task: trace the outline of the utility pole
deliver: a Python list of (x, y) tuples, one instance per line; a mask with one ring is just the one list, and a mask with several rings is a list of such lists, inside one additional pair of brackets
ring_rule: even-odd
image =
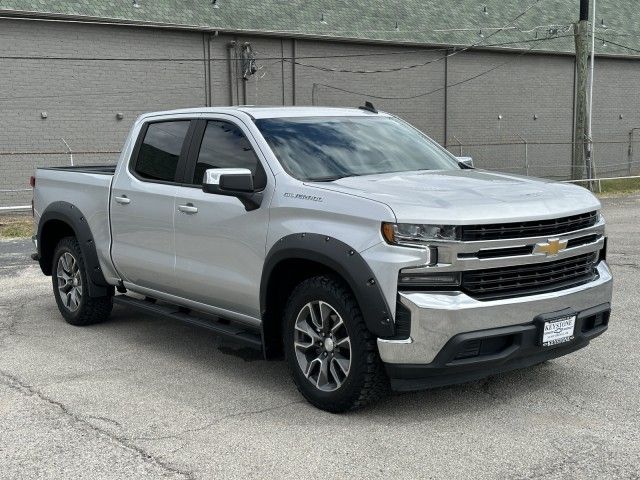
[[(588, 106), (587, 132), (588, 148), (586, 161), (587, 165), (588, 179), (595, 178), (595, 164), (593, 154), (592, 120), (593, 112), (593, 98), (594, 76), (595, 48), (595, 35), (596, 13), (596, 0), (592, 0), (591, 42), (591, 48), (589, 70), (589, 83)], [(588, 187), (592, 190), (594, 190), (595, 185), (590, 182)]]
[(572, 179), (579, 180), (584, 178), (587, 163), (588, 145), (588, 113), (587, 94), (588, 58), (589, 54), (588, 41), (588, 30), (589, 0), (580, 0), (580, 13), (579, 20), (575, 25), (575, 45), (576, 57), (575, 61), (576, 73), (576, 85), (574, 139), (572, 158)]

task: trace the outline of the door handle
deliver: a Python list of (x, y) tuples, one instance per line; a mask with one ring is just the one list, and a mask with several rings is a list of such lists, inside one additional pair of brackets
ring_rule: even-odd
[(185, 205), (179, 205), (178, 208), (179, 211), (188, 214), (194, 214), (198, 212), (198, 208), (193, 205), (192, 203), (189, 203)]
[(125, 195), (121, 195), (123, 196), (118, 196), (114, 197), (115, 201), (120, 204), (125, 205), (130, 203), (132, 201)]

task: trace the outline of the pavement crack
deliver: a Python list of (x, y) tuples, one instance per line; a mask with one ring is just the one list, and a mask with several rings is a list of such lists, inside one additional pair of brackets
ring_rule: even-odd
[(177, 475), (190, 480), (195, 479), (193, 473), (179, 469), (180, 468), (171, 465), (130, 441), (125, 437), (115, 434), (106, 429), (95, 425), (87, 419), (92, 418), (119, 424), (113, 420), (102, 417), (88, 416), (86, 418), (71, 411), (66, 405), (61, 402), (49, 397), (42, 392), (15, 376), (4, 371), (0, 370), (0, 382), (13, 390), (25, 395), (34, 396), (40, 400), (52, 406), (57, 408), (69, 419), (73, 422), (97, 434), (108, 438), (123, 448), (128, 450), (140, 457), (143, 461), (156, 465), (170, 474)]
[(175, 434), (162, 436), (133, 437), (131, 440), (147, 440), (152, 441), (174, 439), (182, 439), (183, 435), (199, 432), (207, 429), (226, 420), (233, 418), (242, 418), (282, 409), (286, 408), (292, 405), (304, 403), (304, 400), (298, 400), (279, 405), (262, 409), (240, 412), (230, 414), (219, 417), (201, 426), (184, 430)]

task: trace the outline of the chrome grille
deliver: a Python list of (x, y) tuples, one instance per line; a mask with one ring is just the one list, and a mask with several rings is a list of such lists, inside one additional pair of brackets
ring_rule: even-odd
[(473, 297), (485, 300), (535, 294), (564, 289), (594, 280), (598, 276), (595, 269), (598, 258), (598, 253), (594, 252), (565, 259), (541, 263), (510, 267), (463, 272), (462, 277), (462, 289)]
[(475, 225), (463, 226), (461, 236), (463, 241), (476, 241), (509, 239), (544, 236), (552, 236), (566, 233), (590, 227), (597, 223), (598, 216), (596, 210), (588, 213), (555, 219), (548, 220), (532, 221), (498, 224)]

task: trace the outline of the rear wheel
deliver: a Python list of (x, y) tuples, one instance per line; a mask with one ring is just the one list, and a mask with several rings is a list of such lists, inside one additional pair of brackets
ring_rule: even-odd
[(100, 297), (89, 297), (87, 276), (83, 257), (77, 239), (73, 237), (64, 237), (58, 244), (54, 253), (53, 262), (52, 277), (54, 294), (59, 310), (67, 322), (73, 325), (87, 325), (102, 322), (109, 317), (112, 307), (112, 299), (111, 295)]
[(315, 406), (321, 409), (336, 413), (358, 408), (373, 402), (388, 391), (388, 380), (377, 352), (375, 339), (367, 329), (356, 301), (349, 288), (341, 280), (328, 276), (317, 276), (304, 281), (296, 287), (289, 298), (285, 312), (284, 339), (286, 359), (296, 385), (304, 397)]

